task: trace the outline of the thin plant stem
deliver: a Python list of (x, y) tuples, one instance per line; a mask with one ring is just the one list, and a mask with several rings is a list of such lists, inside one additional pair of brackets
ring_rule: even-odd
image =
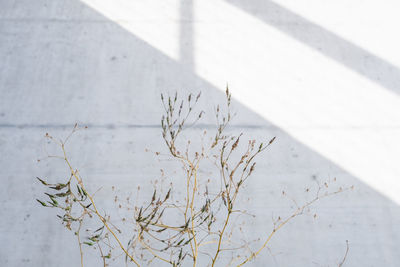
[(79, 221), (79, 226), (76, 232), (78, 243), (79, 244), (80, 256), (81, 267), (85, 266), (84, 265), (83, 260), (83, 255), (82, 244), (80, 238), (80, 232), (82, 224), (82, 220)]
[(87, 191), (84, 186), (81, 179), (77, 176), (77, 171), (74, 170), (71, 165), (66, 155), (64, 144), (62, 144), (62, 148), (64, 156), (65, 161), (69, 167), (72, 174), (76, 179), (79, 184), (82, 188), (82, 189), (86, 191), (88, 197), (93, 207), (94, 211), (94, 212), (102, 222), (107, 229), (113, 236), (116, 241), (125, 254), (139, 267), (140, 265), (128, 252), (122, 244), (121, 242), (114, 232), (109, 226), (106, 220), (98, 211), (93, 198), (92, 197)]

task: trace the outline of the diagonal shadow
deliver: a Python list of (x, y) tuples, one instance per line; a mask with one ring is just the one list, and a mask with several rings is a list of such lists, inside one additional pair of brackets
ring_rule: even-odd
[[(17, 42), (21, 45), (14, 49), (14, 54), (6, 56), (9, 61), (22, 68), (9, 68), (7, 74), (11, 78), (1, 81), (8, 89), (1, 89), (4, 97), (0, 100), (2, 112), (0, 131), (10, 135), (10, 140), (17, 134), (25, 130), (39, 129), (40, 135), (43, 134), (42, 127), (67, 127), (78, 120), (104, 131), (122, 128), (131, 133), (154, 129), (159, 120), (158, 95), (160, 90), (173, 90), (177, 88), (203, 88), (205, 101), (201, 103), (208, 106), (213, 98), (218, 102), (224, 98), (223, 93), (205, 80), (197, 76), (187, 65), (172, 59), (139, 38), (79, 1), (68, 1), (70, 10), (78, 10), (90, 18), (80, 21), (28, 21), (6, 25), (16, 35), (2, 36), (5, 46)], [(236, 101), (235, 106), (240, 117), (234, 126), (255, 135), (278, 135), (279, 143), (274, 151), (274, 157), (268, 157), (262, 167), (269, 179), (278, 176), (294, 188), (302, 188), (305, 180), (299, 177), (307, 177), (309, 182), (316, 173), (325, 176), (328, 168), (330, 174), (345, 178), (349, 184), (355, 184), (358, 190), (348, 203), (341, 203), (332, 211), (328, 206), (326, 213), (333, 212), (341, 222), (340, 226), (344, 235), (353, 242), (351, 263), (366, 266), (386, 260), (385, 267), (400, 261), (395, 244), (400, 238), (394, 227), (388, 227), (387, 221), (381, 222), (382, 215), (389, 212), (391, 222), (398, 222), (400, 218), (400, 207), (324, 157), (303, 144)], [(280, 258), (280, 262), (285, 266), (293, 265), (293, 261), (311, 253), (318, 248), (300, 247), (293, 240), (298, 238), (321, 247), (327, 244), (329, 239), (334, 239), (335, 231), (325, 231), (319, 240), (307, 234), (310, 225), (302, 225), (300, 229), (288, 230), (289, 234), (281, 238), (283, 246), (289, 247), (293, 257)], [(33, 167), (25, 167), (28, 174), (17, 175), (14, 182), (9, 180), (4, 195), (9, 196), (13, 206), (24, 205), (18, 196), (12, 195), (13, 190), (24, 185), (24, 175), (31, 177)], [(248, 188), (258, 196), (258, 206), (271, 205), (265, 189), (270, 185), (266, 183)], [(18, 153), (1, 163), (3, 172), (19, 174), (20, 166), (12, 162), (22, 162)], [(59, 242), (48, 236), (35, 238), (21, 233), (27, 240), (20, 245), (20, 252), (31, 250), (31, 242)], [(0, 264), (10, 266), (5, 260), (17, 262), (19, 256), (11, 257), (16, 252), (7, 246), (0, 256)], [(7, 236), (6, 240), (13, 240), (19, 226), (10, 220), (7, 228), (0, 230)], [(42, 261), (51, 260), (47, 257), (32, 259), (32, 266), (57, 266)], [(37, 220), (42, 228), (53, 222), (45, 217)], [(28, 33), (20, 29), (28, 24), (33, 30)], [(131, 170), (139, 169), (137, 163), (130, 165)], [(124, 158), (124, 151), (118, 151), (117, 157)], [(89, 161), (96, 161), (98, 155), (91, 155)], [(182, 52), (190, 58), (194, 51)], [(18, 97), (14, 96), (10, 91), (18, 91)], [(22, 142), (20, 151), (27, 149)], [(30, 63), (29, 68), (24, 68), (24, 63)], [(190, 30), (184, 31), (192, 38)], [(39, 134), (32, 131), (25, 135)], [(374, 224), (375, 232), (369, 231)], [(256, 227), (265, 227), (261, 222)], [(154, 106), (151, 99), (157, 99)], [(27, 128), (18, 129), (22, 124)], [(206, 122), (211, 122), (211, 118), (206, 118)], [(61, 253), (52, 249), (51, 253)], [(22, 113), (25, 117), (15, 116)], [(28, 80), (29, 87), (23, 80)], [(106, 178), (115, 179), (112, 175)], [(181, 42), (185, 42), (183, 35)]]
[[(225, 0), (229, 3), (247, 12), (257, 18), (281, 31), (295, 39), (309, 46), (324, 55), (342, 64), (352, 70), (387, 89), (394, 91), (396, 93), (400, 94), (400, 69), (396, 66), (372, 53), (342, 38), (336, 34), (318, 25), (270, 0), (255, 0), (250, 2), (243, 0)], [(285, 23), (281, 20), (285, 17)]]

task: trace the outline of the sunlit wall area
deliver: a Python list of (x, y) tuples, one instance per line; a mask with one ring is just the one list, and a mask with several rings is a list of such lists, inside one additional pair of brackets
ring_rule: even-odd
[[(400, 116), (399, 104), (400, 72), (395, 63), (399, 56), (396, 50), (398, 41), (391, 33), (396, 32), (395, 3), (369, 3), (365, 5), (358, 2), (316, 3), (313, 7), (300, 1), (257, 1), (250, 3), (243, 1), (172, 1), (163, 8), (156, 1), (152, 4), (115, 3), (101, 4), (94, 1), (86, 1), (89, 5), (148, 43), (188, 68), (192, 68), (194, 73), (218, 88), (222, 88), (229, 83), (236, 99), (255, 112), (284, 130), (300, 141), (333, 161), (397, 202), (399, 185), (396, 180), (399, 173), (394, 155), (399, 148), (396, 138)], [(390, 165), (383, 176), (381, 165), (376, 162)], [(153, 10), (147, 17), (146, 8)]]
[[(249, 138), (277, 138), (271, 149), (260, 160), (256, 183), (246, 188), (254, 197), (254, 206), (262, 210), (252, 226), (260, 232), (271, 225), (270, 214), (278, 214), (284, 209), (275, 202), (277, 192), (289, 190), (294, 198), (302, 200), (307, 186), (334, 178), (345, 187), (355, 185), (353, 191), (336, 196), (317, 207), (318, 219), (304, 218), (288, 226), (252, 266), (287, 266), (338, 265), (345, 250), (345, 240), (349, 240), (350, 247), (345, 266), (398, 266), (400, 259), (396, 244), (400, 243), (400, 231), (397, 226), (400, 221), (400, 166), (397, 161), (400, 150), (400, 38), (397, 33), (400, 18), (397, 14), (400, 6), (397, 1), (380, 1), (228, 0), (185, 0), (147, 1), (118, 0), (20, 1), (5, 0), (0, 3), (0, 147), (3, 155), (0, 162), (2, 217), (6, 219), (0, 221), (1, 249), (0, 266), (70, 266), (69, 255), (58, 252), (66, 248), (58, 243), (72, 244), (65, 250), (69, 253), (77, 253), (75, 240), (33, 201), (41, 192), (33, 177), (58, 174), (62, 168), (53, 169), (49, 163), (38, 164), (35, 160), (44, 155), (42, 135), (48, 131), (63, 135), (77, 122), (90, 127), (71, 149), (81, 161), (81, 167), (91, 183), (127, 188), (132, 175), (136, 184), (148, 183), (147, 177), (158, 175), (158, 166), (152, 157), (141, 155), (146, 148), (162, 146), (158, 126), (163, 110), (160, 104), (160, 92), (172, 93), (176, 90), (181, 94), (202, 91), (200, 106), (206, 113), (201, 125), (211, 131), (215, 121), (213, 106), (223, 101), (227, 83), (234, 97), (233, 108), (238, 113), (229, 131), (245, 132)], [(175, 168), (166, 166), (166, 171), (175, 172)]]

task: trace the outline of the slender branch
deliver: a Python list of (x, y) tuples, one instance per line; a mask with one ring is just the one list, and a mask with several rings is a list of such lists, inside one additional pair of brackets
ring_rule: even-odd
[(64, 144), (62, 144), (62, 148), (64, 156), (64, 159), (68, 166), (69, 166), (71, 173), (76, 179), (78, 183), (82, 188), (82, 189), (86, 191), (88, 197), (93, 207), (94, 211), (94, 212), (102, 222), (107, 229), (113, 236), (115, 240), (116, 240), (120, 247), (127, 256), (139, 267), (140, 265), (127, 251), (119, 239), (114, 232), (109, 226), (106, 220), (98, 211), (93, 198), (92, 197), (87, 191), (84, 186), (82, 181), (77, 175), (77, 171), (74, 170), (71, 165), (67, 157), (65, 149)]
[(82, 244), (80, 238), (80, 232), (82, 224), (82, 220), (79, 220), (79, 226), (76, 232), (78, 242), (79, 246), (80, 254), (81, 267), (83, 267), (84, 266), (83, 261), (83, 255)]
[(339, 264), (338, 267), (342, 267), (347, 257), (349, 249), (349, 243), (347, 239), (346, 242), (346, 249), (345, 254), (342, 260)]
[(296, 209), (296, 210), (293, 214), (283, 221), (276, 227), (274, 227), (273, 231), (270, 233), (266, 240), (263, 244), (257, 251), (253, 253), (242, 262), (242, 263), (236, 266), (239, 267), (245, 264), (253, 259), (264, 249), (275, 234), (275, 233), (290, 221), (299, 215), (303, 214), (304, 210), (308, 207), (310, 206), (317, 201), (322, 199), (322, 198), (337, 194), (338, 193), (343, 192), (343, 189), (340, 189), (331, 193), (328, 193), (322, 196), (319, 196), (319, 192), (321, 188), (319, 188), (317, 192), (317, 196), (313, 199), (305, 204), (301, 207)]
[(99, 242), (96, 242), (100, 252), (102, 260), (103, 260), (103, 267), (106, 267), (107, 266), (106, 263), (105, 257), (102, 250), (100, 245)]
[(219, 235), (218, 244), (217, 250), (213, 259), (212, 260), (212, 267), (214, 266), (218, 256), (221, 251), (221, 245), (224, 233), (228, 224), (230, 218), (231, 212), (229, 209), (226, 220), (225, 221), (224, 225)]
[(194, 218), (195, 214), (194, 209), (194, 205), (195, 195), (197, 187), (197, 171), (198, 165), (194, 166), (196, 167), (190, 166), (193, 168), (194, 172), (194, 183), (193, 187), (192, 196), (190, 207), (191, 213), (191, 225), (192, 223), (191, 231), (193, 239), (194, 247), (193, 262), (193, 266), (196, 266), (198, 253), (198, 246), (194, 229), (195, 229), (194, 222)]
[(139, 242), (156, 258), (157, 258), (172, 265), (172, 262), (171, 261), (164, 258), (155, 253), (152, 248), (148, 245), (146, 243), (143, 239), (142, 233), (140, 233), (138, 237)]

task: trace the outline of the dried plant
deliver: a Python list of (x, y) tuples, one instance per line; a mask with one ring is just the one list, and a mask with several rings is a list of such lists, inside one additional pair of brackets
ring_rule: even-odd
[[(130, 209), (133, 233), (124, 233), (111, 221), (111, 216), (100, 212), (96, 205), (93, 194), (88, 191), (78, 170), (71, 165), (66, 152), (66, 145), (72, 134), (81, 129), (76, 124), (70, 135), (65, 140), (58, 140), (46, 133), (46, 137), (60, 146), (62, 155), (48, 157), (57, 157), (64, 161), (70, 173), (68, 179), (55, 183), (50, 183), (41, 178), (37, 178), (47, 189), (47, 200), (37, 200), (42, 206), (59, 209), (58, 217), (68, 230), (75, 232), (79, 246), (82, 266), (84, 265), (83, 246), (94, 247), (99, 253), (104, 267), (114, 257), (113, 253), (117, 248), (124, 254), (126, 264), (133, 263), (138, 266), (149, 264), (157, 260), (173, 266), (191, 265), (196, 266), (219, 266), (219, 261), (238, 266), (248, 263), (256, 257), (265, 249), (276, 232), (297, 216), (310, 213), (310, 206), (321, 199), (350, 189), (341, 187), (330, 192), (328, 182), (318, 186), (314, 197), (309, 201), (301, 205), (297, 205), (292, 214), (285, 218), (278, 217), (274, 222), (273, 230), (257, 243), (238, 238), (239, 231), (236, 227), (237, 218), (242, 215), (249, 215), (246, 211), (237, 207), (239, 196), (243, 187), (255, 171), (257, 156), (264, 151), (275, 141), (275, 137), (265, 142), (257, 142), (256, 140), (242, 141), (243, 134), (235, 135), (226, 134), (226, 129), (233, 117), (231, 113), (231, 95), (227, 87), (226, 92), (226, 107), (217, 106), (215, 110), (217, 125), (216, 133), (209, 139), (206, 130), (202, 134), (200, 147), (196, 149), (190, 138), (185, 140), (181, 136), (183, 131), (200, 120), (204, 112), (193, 113), (201, 95), (194, 96), (190, 93), (186, 99), (178, 100), (178, 95), (165, 97), (161, 95), (165, 113), (161, 120), (162, 136), (168, 149), (169, 156), (181, 164), (183, 171), (176, 184), (171, 183), (166, 190), (155, 188), (147, 203)], [(211, 162), (218, 172), (215, 178), (207, 178), (199, 173), (203, 162)], [(86, 229), (84, 239), (81, 231), (88, 224), (97, 226), (92, 230)], [(227, 251), (231, 252), (231, 260), (220, 257)], [(180, 200), (178, 192), (183, 192), (183, 196)], [(161, 156), (160, 152), (154, 154)]]

